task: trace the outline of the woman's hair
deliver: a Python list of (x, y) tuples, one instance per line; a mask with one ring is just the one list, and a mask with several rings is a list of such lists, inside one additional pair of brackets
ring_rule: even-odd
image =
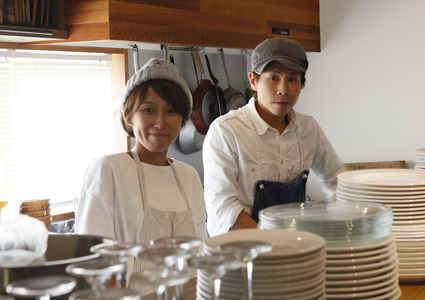
[(173, 106), (182, 117), (182, 122), (181, 126), (183, 126), (189, 117), (190, 113), (190, 105), (186, 95), (178, 85), (168, 80), (159, 79), (157, 80), (150, 80), (143, 83), (134, 89), (128, 98), (124, 106), (121, 119), (123, 126), (128, 134), (134, 138), (134, 133), (132, 128), (127, 121), (137, 112), (144, 101), (147, 93), (150, 87), (161, 98), (169, 104)]

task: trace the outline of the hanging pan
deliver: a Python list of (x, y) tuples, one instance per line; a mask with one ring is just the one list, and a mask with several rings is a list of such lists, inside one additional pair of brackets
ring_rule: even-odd
[(208, 70), (210, 77), (214, 84), (218, 101), (218, 103), (219, 115), (223, 115), (227, 113), (225, 98), (223, 90), (219, 85), (219, 81), (218, 80), (214, 75), (212, 71), (212, 70), (208, 56), (207, 56), (204, 51), (205, 58), (207, 65)]
[(241, 49), (242, 59), (242, 64), (243, 68), (242, 73), (243, 77), (243, 81), (245, 88), (245, 97), (247, 102), (252, 98), (253, 94), (250, 83), (248, 78), (247, 61), (247, 56), (243, 54), (246, 53), (248, 56), (249, 52), (247, 50), (243, 49)]
[(226, 66), (225, 62), (223, 49), (219, 49), (227, 81), (228, 85), (228, 89), (224, 90), (224, 94), (226, 102), (226, 105), (227, 111), (234, 110), (244, 106), (247, 102), (245, 96), (240, 92), (235, 89), (231, 86)]
[[(203, 144), (206, 135), (199, 133), (194, 124), (192, 119), (193, 113), (192, 114), (187, 121), (180, 131), (178, 139), (179, 145), (181, 152), (188, 155), (189, 154), (195, 153), (202, 150)], [(192, 54), (192, 61), (196, 83), (198, 84), (199, 81), (197, 72), (196, 67), (194, 56)]]
[(220, 114), (220, 100), (217, 93), (216, 86), (212, 84), (210, 80), (203, 78), (204, 70), (198, 51), (195, 49), (193, 49), (193, 53), (201, 78), (197, 87), (194, 92), (193, 97), (193, 103), (192, 118), (196, 128), (200, 134), (206, 134), (209, 128), (209, 126)]

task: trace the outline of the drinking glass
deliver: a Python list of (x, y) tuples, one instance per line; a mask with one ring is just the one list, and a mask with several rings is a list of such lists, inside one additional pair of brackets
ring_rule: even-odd
[[(195, 237), (189, 236), (175, 236), (173, 237), (169, 237), (156, 239), (150, 241), (150, 244), (155, 247), (178, 248), (189, 252), (193, 248), (200, 246), (203, 241)], [(177, 285), (175, 288), (174, 300), (184, 300), (184, 290), (183, 285)], [(181, 257), (177, 259), (177, 261), (175, 265), (176, 269), (180, 271), (184, 271), (186, 266), (186, 261), (190, 256), (185, 257)]]
[(272, 245), (264, 242), (252, 241), (236, 241), (222, 244), (218, 246), (218, 249), (224, 251), (232, 253), (244, 262), (243, 270), (244, 276), (244, 285), (245, 287), (243, 300), (253, 300), (252, 283), (253, 261), (259, 254), (268, 252), (272, 250)]
[(6, 287), (6, 292), (11, 295), (17, 297), (31, 298), (35, 298), (38, 300), (48, 300), (52, 297), (63, 295), (71, 292), (75, 287), (77, 282), (76, 279), (69, 276), (47, 276), (43, 277), (35, 277), (24, 279), (18, 280), (11, 283)]
[(97, 259), (93, 260), (87, 261), (71, 264), (66, 267), (66, 272), (71, 275), (83, 277), (95, 292), (99, 292), (99, 291), (107, 288), (107, 286), (113, 274), (122, 273), (126, 266), (122, 263), (116, 263), (112, 265), (110, 261), (103, 259)]
[[(110, 260), (112, 264), (118, 263), (122, 263), (126, 267), (127, 262), (130, 257), (134, 257), (136, 258), (139, 253), (144, 250), (143, 246), (139, 244), (123, 243), (119, 243), (113, 244), (106, 243), (93, 246), (90, 249), (91, 252), (100, 254), (104, 258)], [(123, 275), (125, 271), (125, 267), (122, 272), (116, 274), (116, 287), (120, 289), (123, 285)]]
[(142, 285), (151, 285), (155, 287), (156, 291), (156, 300), (168, 300), (167, 294), (166, 292), (168, 287), (171, 286), (181, 285), (185, 283), (190, 280), (190, 274), (187, 272), (175, 270), (171, 270), (167, 268), (160, 269), (147, 269), (133, 273), (130, 277), (130, 281), (136, 281)]
[(69, 297), (69, 300), (141, 300), (142, 296), (137, 292), (126, 289), (107, 288), (96, 292), (91, 289), (86, 289), (75, 292)]
[(219, 254), (211, 256), (196, 257), (190, 258), (187, 262), (190, 267), (207, 271), (209, 274), (210, 283), (212, 291), (213, 299), (218, 300), (220, 292), (221, 279), (228, 271), (233, 270), (240, 269), (244, 264), (239, 258), (234, 255), (230, 254)]

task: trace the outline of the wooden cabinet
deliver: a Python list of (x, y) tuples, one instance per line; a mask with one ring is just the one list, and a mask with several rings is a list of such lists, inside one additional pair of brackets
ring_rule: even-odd
[(0, 0), (0, 41), (5, 42), (20, 42), (18, 43), (58, 39), (65, 39), (68, 37), (66, 28), (65, 11), (65, 0)]
[(69, 34), (68, 42), (99, 41), (120, 41), (154, 43), (163, 44), (252, 49), (267, 37), (279, 36), (279, 33), (287, 34), (285, 36), (299, 41), (307, 51), (320, 51), (320, 33), (319, 0), (146, 0), (66, 0), (67, 23)]

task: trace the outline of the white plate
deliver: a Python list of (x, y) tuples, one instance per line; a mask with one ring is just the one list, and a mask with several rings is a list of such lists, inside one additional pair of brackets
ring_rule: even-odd
[(327, 299), (366, 299), (370, 299), (370, 297), (376, 296), (382, 294), (386, 294), (391, 293), (397, 286), (398, 288), (398, 280), (394, 280), (396, 281), (391, 282), (389, 286), (385, 286), (377, 289), (375, 290), (362, 292), (346, 293), (329, 293), (327, 289)]
[(327, 267), (352, 266), (367, 264), (370, 264), (375, 262), (384, 260), (395, 254), (396, 250), (394, 246), (390, 248), (388, 246), (389, 251), (385, 251), (384, 253), (381, 252), (377, 255), (359, 258), (354, 258), (350, 256), (346, 255), (346, 259), (333, 259), (327, 258), (326, 263)]
[(389, 285), (393, 283), (398, 280), (398, 272), (394, 272), (393, 275), (380, 282), (371, 284), (369, 285), (356, 286), (346, 287), (331, 287), (327, 286), (325, 291), (329, 294), (342, 293), (353, 293), (367, 291), (375, 290)]
[(326, 273), (326, 280), (337, 280), (342, 279), (340, 280), (346, 279), (344, 280), (351, 279), (366, 278), (376, 276), (378, 276), (388, 272), (396, 268), (397, 268), (397, 259), (390, 264), (382, 268), (377, 269), (368, 271), (361, 272), (341, 273), (330, 274)]
[(326, 250), (328, 254), (332, 254), (351, 253), (362, 252), (367, 251), (376, 250), (389, 244), (393, 242), (394, 241), (394, 237), (391, 233), (389, 236), (380, 240), (375, 242), (368, 245), (360, 246), (338, 247), (326, 247)]
[(402, 263), (424, 263), (425, 265), (425, 258), (424, 256), (420, 257), (415, 257), (409, 256), (403, 257), (405, 256), (398, 255), (399, 263), (399, 264)]
[(425, 218), (425, 210), (417, 210), (401, 211), (393, 209), (393, 215), (396, 216), (406, 216), (419, 215), (423, 215)]
[[(325, 282), (324, 272), (321, 276), (317, 276), (307, 281), (291, 282), (290, 283), (282, 281), (281, 282), (269, 283), (260, 282), (253, 280), (253, 288), (254, 294), (263, 294), (291, 293), (298, 292), (304, 290), (310, 289), (316, 286)], [(235, 284), (234, 282), (225, 280), (225, 277), (221, 282), (221, 289), (225, 291), (232, 292), (237, 292), (243, 289), (243, 285), (242, 280), (238, 283)], [(209, 282), (209, 278), (207, 275), (199, 273), (197, 277), (197, 284), (201, 284), (208, 288), (210, 284)]]
[(353, 198), (357, 198), (361, 201), (360, 199), (376, 200), (411, 200), (416, 199), (425, 201), (425, 194), (415, 194), (411, 195), (409, 194), (405, 195), (401, 194), (396, 194), (389, 192), (384, 192), (390, 194), (383, 194), (378, 192), (368, 193), (361, 191), (353, 189), (346, 188), (342, 186), (338, 186), (337, 191), (337, 195)]
[(327, 262), (329, 261), (347, 259), (360, 259), (379, 256), (384, 254), (395, 249), (395, 245), (396, 244), (392, 243), (382, 247), (368, 251), (355, 252), (349, 253), (345, 252), (341, 253), (327, 253)]
[(359, 170), (340, 173), (338, 176), (338, 182), (340, 180), (349, 184), (365, 186), (390, 187), (410, 187), (423, 186), (425, 189), (425, 174), (419, 172), (415, 170), (407, 169), (368, 169), (364, 170)]
[(395, 220), (393, 221), (393, 225), (403, 226), (414, 225), (425, 225), (425, 220), (423, 219), (419, 219), (421, 220), (405, 220), (401, 221)]
[(397, 251), (399, 255), (403, 254), (404, 253), (413, 255), (416, 253), (425, 253), (425, 246), (414, 246), (406, 245), (404, 246), (400, 243), (398, 243), (397, 246)]
[(344, 184), (343, 182), (339, 182), (337, 187), (337, 191), (342, 191), (365, 195), (389, 196), (416, 196), (414, 195), (425, 196), (425, 189), (417, 189), (417, 190), (409, 188), (407, 189), (400, 189), (394, 190), (396, 189), (380, 188), (370, 188), (368, 189), (360, 187), (349, 185)]
[(355, 265), (349, 266), (345, 266), (329, 267), (327, 264), (326, 269), (327, 275), (333, 274), (338, 275), (336, 274), (341, 274), (357, 272), (363, 272), (371, 270), (376, 270), (384, 267), (389, 265), (393, 265), (397, 260), (397, 256), (394, 252), (389, 258), (378, 262)]
[(370, 285), (379, 282), (387, 280), (393, 276), (398, 275), (398, 271), (397, 268), (393, 268), (389, 273), (387, 273), (380, 275), (367, 278), (358, 279), (358, 278), (343, 280), (327, 280), (326, 284), (330, 287), (357, 287)]
[(221, 244), (237, 241), (257, 241), (269, 243), (273, 246), (273, 249), (267, 253), (260, 254), (259, 257), (267, 257), (286, 258), (303, 254), (307, 254), (316, 251), (325, 247), (326, 240), (318, 235), (307, 232), (301, 231), (278, 229), (263, 230), (259, 229), (245, 229), (228, 232), (228, 233), (209, 238), (204, 241), (204, 245), (215, 251), (219, 251), (217, 247)]
[(393, 216), (394, 220), (398, 221), (415, 220), (421, 220), (419, 219), (425, 220), (425, 215), (420, 214), (418, 215), (395, 215)]

